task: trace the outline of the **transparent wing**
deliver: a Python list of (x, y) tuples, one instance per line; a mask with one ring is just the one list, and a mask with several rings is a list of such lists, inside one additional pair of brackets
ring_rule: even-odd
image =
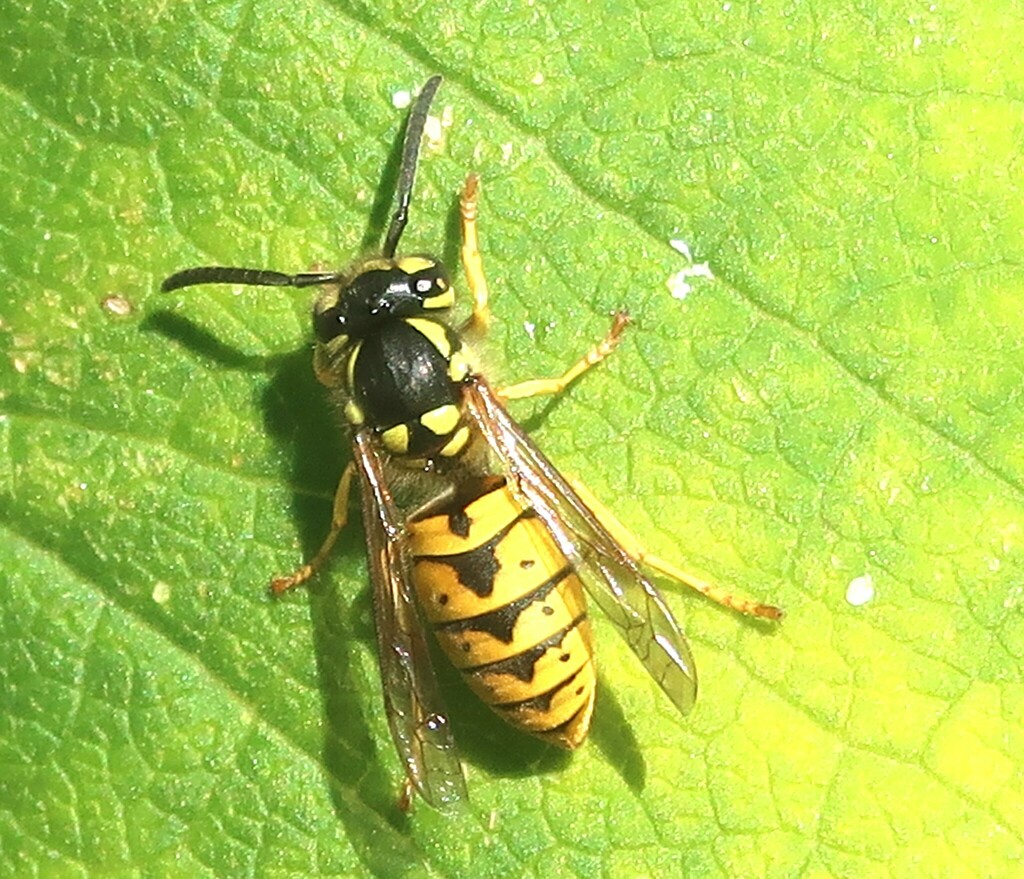
[(676, 622), (653, 585), (566, 480), (511, 417), (493, 390), (481, 377), (474, 377), (467, 385), (467, 406), (484, 438), (510, 473), (510, 484), (538, 511), (563, 552), (578, 568), (590, 596), (615, 625), (639, 659), (682, 714), (692, 709), (696, 695), (696, 674), (691, 652)]
[(368, 431), (355, 434), (353, 448), (360, 472), (369, 569), (373, 593), (379, 659), (386, 713), (393, 740), (409, 781), (431, 806), (442, 809), (468, 797), (458, 752), (441, 699), (427, 645), (410, 586), (402, 529), (386, 480), (383, 462)]

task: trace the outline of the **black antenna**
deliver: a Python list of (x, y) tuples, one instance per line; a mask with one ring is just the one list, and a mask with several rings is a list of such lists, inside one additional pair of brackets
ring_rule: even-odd
[(166, 278), (161, 285), (161, 292), (169, 292), (189, 286), (211, 283), (225, 283), (254, 286), (278, 286), (305, 287), (339, 282), (344, 277), (337, 272), (323, 273), (302, 273), (290, 275), (274, 271), (239, 267), (201, 266), (180, 271)]
[(382, 255), (386, 258), (393, 257), (408, 220), (410, 204), (424, 128), (431, 103), (442, 81), (442, 76), (438, 74), (430, 78), (424, 85), (408, 118), (402, 152), (401, 164), (396, 192), (397, 207), (391, 221), (382, 249)]
[[(408, 118), (396, 194), (397, 205), (382, 249), (383, 257), (392, 258), (408, 220), (409, 210), (423, 132), (430, 105), (442, 81), (442, 75), (435, 75), (425, 83)], [(290, 275), (274, 271), (240, 267), (202, 266), (182, 270), (166, 278), (160, 286), (163, 293), (195, 285), (211, 283), (226, 283), (252, 286), (305, 287), (342, 282), (346, 275), (336, 272), (309, 272)]]

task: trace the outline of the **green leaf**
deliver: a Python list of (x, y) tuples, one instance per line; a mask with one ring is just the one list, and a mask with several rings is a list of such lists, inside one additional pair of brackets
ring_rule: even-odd
[[(1024, 854), (1024, 616), (1024, 410), (1022, 396), (1024, 66), (1012, 38), (1024, 28), (1021, 4), (589, 3), (152, 3), (9, 2), (0, 13), (0, 205), (0, 524), (0, 874), (48, 876), (581, 876), (800, 877), (1013, 876)], [(313, 552), (327, 528), (334, 485), (347, 459), (345, 439), (311, 373), (306, 294), (211, 287), (159, 295), (160, 278), (194, 263), (257, 265), (289, 271), (342, 263), (373, 247), (386, 220), (404, 111), (395, 104), (438, 70), (444, 136), (425, 150), (406, 250), (434, 250), (457, 265), (456, 193), (467, 170), (483, 174), (482, 233), (497, 322), (482, 352), (498, 382), (557, 373), (604, 333), (610, 310), (628, 305), (635, 323), (618, 354), (559, 400), (515, 410), (556, 463), (584, 480), (656, 553), (788, 611), (780, 626), (756, 625), (660, 579), (669, 604), (686, 625), (702, 679), (692, 715), (680, 720), (605, 622), (598, 621), (602, 687), (591, 742), (568, 756), (508, 731), (447, 672), (443, 680), (473, 799), (455, 816), (395, 809), (399, 770), (382, 713), (359, 527), (346, 531), (329, 569), (308, 590), (272, 602), (265, 584)]]

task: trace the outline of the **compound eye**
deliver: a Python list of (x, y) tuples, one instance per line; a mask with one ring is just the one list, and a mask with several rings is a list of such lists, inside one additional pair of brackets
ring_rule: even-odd
[(334, 306), (314, 314), (314, 329), (318, 342), (326, 343), (346, 333), (346, 324), (345, 317), (338, 306)]
[(413, 274), (410, 279), (412, 288), (425, 309), (441, 309), (451, 307), (454, 303), (454, 291), (450, 284), (446, 271), (440, 263), (435, 263), (429, 267)]

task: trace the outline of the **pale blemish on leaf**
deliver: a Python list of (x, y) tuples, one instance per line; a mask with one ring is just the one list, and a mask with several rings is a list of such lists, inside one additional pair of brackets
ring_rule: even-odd
[(849, 583), (846, 590), (846, 599), (849, 604), (856, 607), (862, 606), (868, 603), (874, 598), (875, 592), (873, 577), (869, 574), (866, 574), (853, 578)]

